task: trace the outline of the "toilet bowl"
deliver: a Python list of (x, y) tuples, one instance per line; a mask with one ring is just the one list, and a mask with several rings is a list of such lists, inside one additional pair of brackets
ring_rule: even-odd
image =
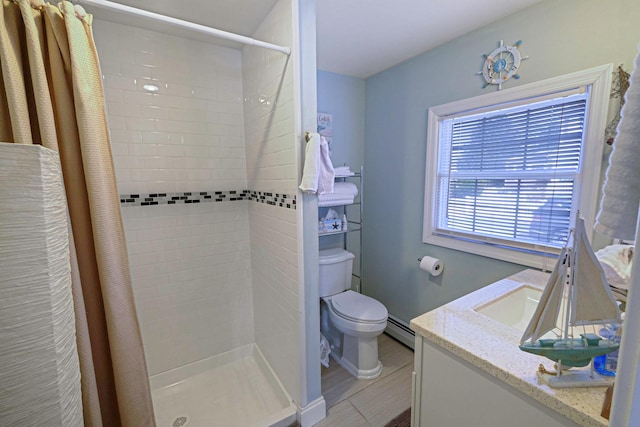
[[(339, 331), (340, 349), (332, 348), (332, 354), (335, 360), (354, 376), (360, 379), (369, 379), (376, 378), (382, 372), (382, 365), (378, 358), (378, 346), (377, 337), (385, 330), (388, 313), (384, 305), (372, 298), (348, 290), (336, 295), (322, 298), (323, 308), (328, 314), (328, 328), (332, 327)], [(328, 335), (333, 335), (325, 330)]]
[(360, 379), (370, 379), (378, 377), (382, 370), (382, 365), (378, 359), (377, 337), (385, 330), (388, 314), (386, 307), (377, 300), (350, 290), (352, 266), (354, 255), (342, 249), (320, 250), (321, 333), (329, 340), (331, 348), (331, 356), (335, 360), (352, 375)]

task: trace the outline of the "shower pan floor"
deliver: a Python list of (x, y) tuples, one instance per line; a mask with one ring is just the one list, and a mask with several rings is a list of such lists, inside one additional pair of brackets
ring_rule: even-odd
[(296, 409), (258, 350), (253, 344), (156, 375), (150, 378), (157, 427), (261, 426), (286, 427), (295, 421)]

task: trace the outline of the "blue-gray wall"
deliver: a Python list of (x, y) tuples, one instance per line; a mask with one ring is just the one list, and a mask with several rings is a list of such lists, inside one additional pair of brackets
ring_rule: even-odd
[[(530, 57), (520, 68), (521, 80), (506, 82), (504, 89), (608, 63), (623, 64), (627, 70), (631, 69), (640, 39), (640, 0), (548, 0), (464, 36), (367, 79), (364, 144), (366, 230), (364, 236), (363, 260), (364, 293), (382, 301), (393, 315), (405, 321), (494, 281), (521, 270), (520, 266), (422, 243), (423, 206), (426, 142), (427, 111), (429, 107), (486, 93), (496, 88), (482, 89), (482, 80), (475, 73), (480, 70), (482, 55), (494, 49), (501, 39), (508, 45), (522, 39), (521, 53)], [(434, 279), (419, 269), (417, 258), (424, 255), (438, 257), (445, 262), (444, 274)], [(332, 94), (336, 103), (347, 103), (335, 83), (319, 78), (318, 101), (331, 94), (323, 85), (331, 86), (337, 91)], [(331, 106), (335, 121), (342, 120), (335, 107)], [(324, 105), (319, 104), (319, 111), (325, 111)]]
[(351, 77), (324, 71), (318, 71), (317, 76), (318, 93), (317, 91), (318, 113), (324, 113), (333, 114), (333, 127), (332, 160), (335, 166), (340, 166), (346, 163), (353, 171), (357, 171), (363, 163), (364, 155), (365, 111), (365, 80), (361, 78)]

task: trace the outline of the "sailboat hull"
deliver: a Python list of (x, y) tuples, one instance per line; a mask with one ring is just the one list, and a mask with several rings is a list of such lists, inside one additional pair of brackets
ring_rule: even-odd
[(608, 340), (600, 340), (596, 345), (590, 345), (583, 339), (547, 339), (534, 342), (526, 342), (518, 347), (523, 351), (542, 356), (556, 362), (561, 361), (562, 366), (569, 367), (583, 367), (589, 365), (593, 357), (595, 357), (612, 352), (618, 349), (619, 343)]

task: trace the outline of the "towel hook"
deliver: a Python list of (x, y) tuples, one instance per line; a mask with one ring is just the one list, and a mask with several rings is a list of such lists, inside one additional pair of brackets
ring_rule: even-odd
[(311, 133), (310, 131), (306, 131), (305, 134), (305, 141), (308, 143), (311, 139)]

